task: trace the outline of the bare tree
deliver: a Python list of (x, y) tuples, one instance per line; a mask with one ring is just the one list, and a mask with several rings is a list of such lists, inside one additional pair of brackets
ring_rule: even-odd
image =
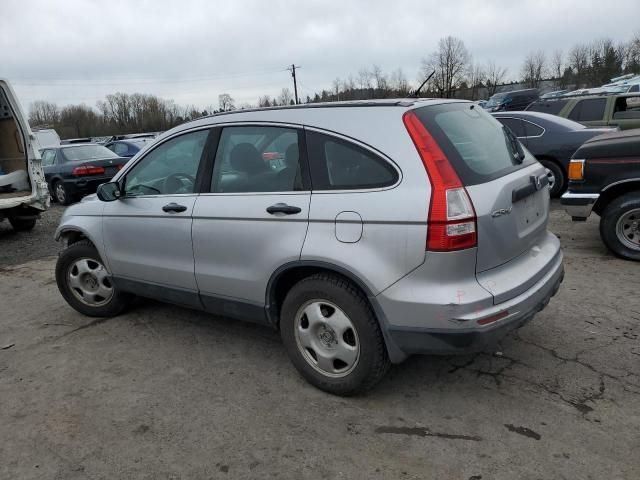
[(471, 63), (468, 68), (467, 79), (468, 77), (468, 86), (470, 90), (471, 95), (471, 100), (476, 100), (478, 96), (479, 89), (482, 85), (486, 78), (486, 74), (483, 68), (480, 64), (475, 64)]
[(406, 77), (402, 69), (398, 67), (398, 69), (391, 73), (390, 79), (390, 83), (391, 89), (395, 90), (399, 96), (403, 97), (408, 95), (410, 90), (410, 86)]
[(449, 36), (440, 39), (438, 50), (432, 53), (428, 59), (423, 59), (422, 64), (422, 72), (425, 78), (433, 71), (436, 71), (432, 79), (432, 84), (442, 97), (450, 98), (454, 96), (455, 91), (464, 80), (470, 56), (465, 46), (463, 41), (455, 37)]
[(235, 102), (233, 98), (227, 93), (223, 93), (218, 96), (218, 102), (220, 111), (230, 111), (235, 109)]
[(560, 83), (563, 76), (564, 66), (563, 51), (560, 49), (556, 49), (553, 53), (551, 60), (551, 74), (555, 78), (557, 85), (559, 81)]
[(363, 68), (359, 70), (358, 75), (358, 79), (357, 81), (360, 88), (364, 90), (366, 89), (370, 89), (371, 87), (371, 83), (372, 77), (371, 72), (370, 72), (365, 68)]
[(507, 69), (499, 66), (495, 63), (496, 62), (492, 60), (488, 62), (485, 72), (488, 94), (490, 96), (495, 95), (498, 85), (502, 84), (505, 80), (507, 72)]
[(293, 95), (289, 88), (283, 88), (279, 96), (278, 100), (278, 104), (281, 105), (290, 105), (294, 104)]
[(99, 120), (98, 116), (93, 109), (84, 104), (78, 105), (70, 105), (63, 108), (60, 113), (60, 123), (66, 127), (60, 133), (64, 136), (85, 137), (90, 136), (96, 131)]
[(546, 72), (546, 60), (544, 51), (540, 50), (536, 52), (530, 52), (526, 57), (521, 70), (522, 80), (529, 88), (538, 88)]
[(371, 74), (375, 83), (374, 99), (375, 97), (383, 98), (387, 96), (388, 91), (389, 87), (387, 78), (380, 66), (374, 64), (371, 70)]
[(55, 103), (40, 100), (30, 103), (29, 122), (31, 126), (53, 126), (59, 121), (60, 111), (58, 107)]
[(333, 80), (332, 85), (332, 90), (338, 101), (340, 100), (340, 95), (342, 82), (340, 78), (338, 77), (337, 77)]
[(586, 81), (586, 75), (589, 65), (589, 47), (583, 44), (578, 44), (571, 49), (569, 53), (569, 57), (568, 61), (575, 78), (576, 86), (579, 87), (583, 85)]
[(626, 73), (640, 73), (640, 31), (635, 33), (633, 38), (625, 45), (624, 50), (624, 62), (625, 66), (624, 68)]

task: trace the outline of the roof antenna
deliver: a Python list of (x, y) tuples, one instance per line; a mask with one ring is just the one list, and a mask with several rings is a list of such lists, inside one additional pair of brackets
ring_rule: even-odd
[(416, 90), (409, 94), (408, 98), (418, 98), (421, 90), (433, 76), (436, 72), (435, 68), (434, 70), (425, 80)]

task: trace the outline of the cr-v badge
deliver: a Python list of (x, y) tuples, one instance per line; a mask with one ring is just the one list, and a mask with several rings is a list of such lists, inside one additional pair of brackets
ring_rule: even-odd
[(505, 208), (497, 210), (491, 213), (491, 216), (494, 218), (504, 215), (510, 214), (512, 210), (513, 207), (511, 205), (509, 208)]

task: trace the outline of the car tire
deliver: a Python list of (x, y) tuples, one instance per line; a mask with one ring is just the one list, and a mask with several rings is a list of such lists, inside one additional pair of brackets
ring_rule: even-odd
[(342, 277), (331, 274), (317, 274), (301, 280), (289, 290), (282, 305), (280, 324), (281, 337), (289, 357), (296, 368), (307, 381), (319, 389), (335, 395), (350, 396), (369, 390), (382, 379), (390, 365), (383, 336), (376, 318), (365, 296), (353, 284)]
[(65, 205), (65, 206), (71, 204), (73, 201), (73, 195), (69, 191), (62, 181), (58, 181), (53, 184), (53, 195), (58, 204)]
[(608, 248), (616, 255), (622, 258), (631, 260), (640, 261), (640, 191), (625, 194), (615, 199), (608, 204), (602, 213), (600, 223), (600, 234), (603, 241)]
[(9, 217), (9, 221), (11, 225), (15, 231), (30, 231), (35, 227), (36, 223), (36, 218), (25, 219), (17, 217)]
[(563, 168), (554, 161), (542, 159), (538, 161), (549, 170), (548, 175), (550, 190), (550, 196), (553, 198), (557, 198), (563, 193), (566, 188), (566, 175)]
[(119, 291), (112, 281), (109, 273), (93, 244), (86, 239), (72, 244), (63, 250), (58, 257), (55, 272), (57, 284), (60, 292), (70, 306), (82, 314), (93, 317), (113, 317), (122, 312), (130, 303), (133, 298), (131, 294)]

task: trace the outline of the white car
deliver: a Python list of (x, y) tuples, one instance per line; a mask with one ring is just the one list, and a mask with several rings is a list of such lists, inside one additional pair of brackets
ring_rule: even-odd
[(15, 230), (29, 230), (33, 228), (40, 213), (49, 207), (50, 198), (47, 185), (41, 165), (41, 159), (36, 139), (21, 108), (14, 91), (6, 80), (0, 79), (0, 220), (8, 219)]

